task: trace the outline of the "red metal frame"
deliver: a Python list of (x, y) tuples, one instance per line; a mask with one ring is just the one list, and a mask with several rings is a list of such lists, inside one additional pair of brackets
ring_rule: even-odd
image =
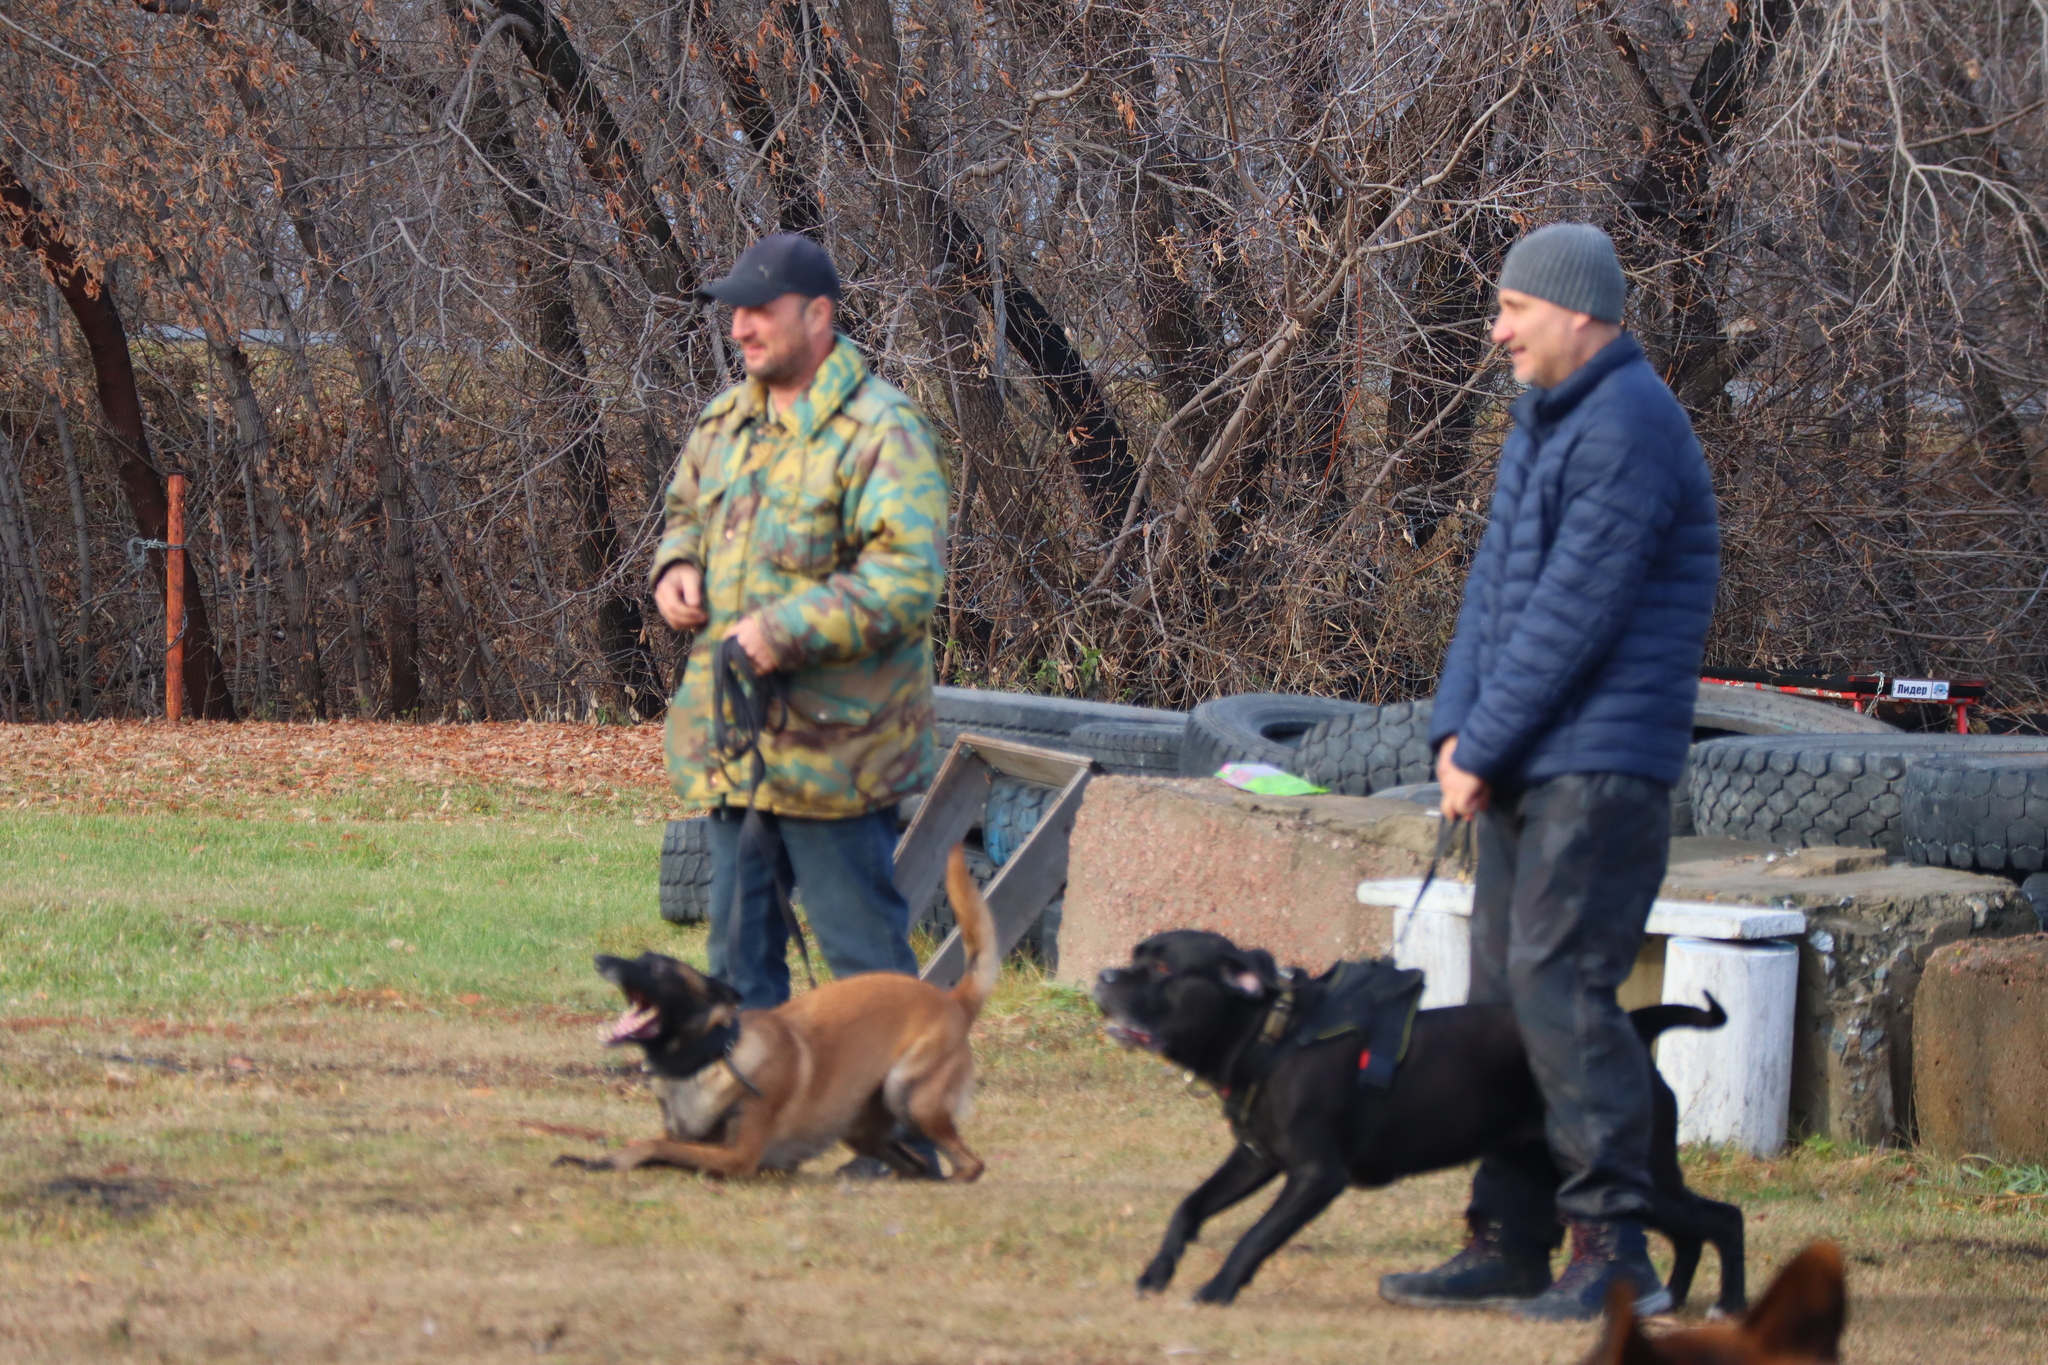
[[(1980, 681), (1928, 680), (1946, 683), (1948, 695), (1944, 698), (1897, 697), (1887, 691), (1887, 684), (1899, 681), (1884, 674), (1857, 674), (1826, 676), (1790, 673), (1772, 674), (1747, 669), (1711, 670), (1703, 670), (1702, 681), (1757, 690), (1848, 702), (1858, 713), (1868, 712), (1878, 701), (1895, 700), (1917, 704), (1949, 706), (1955, 713), (1956, 734), (1969, 734), (1968, 717), (1971, 707), (1982, 702), (1987, 685)], [(1778, 680), (1797, 676), (1808, 680), (1796, 684)]]

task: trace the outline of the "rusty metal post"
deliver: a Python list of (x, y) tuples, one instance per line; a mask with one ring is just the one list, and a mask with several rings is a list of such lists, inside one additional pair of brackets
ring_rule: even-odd
[(167, 721), (176, 722), (182, 718), (185, 617), (184, 587), (185, 583), (184, 516), (185, 476), (174, 472), (167, 478), (168, 510), (166, 565), (167, 579), (166, 612), (165, 712)]

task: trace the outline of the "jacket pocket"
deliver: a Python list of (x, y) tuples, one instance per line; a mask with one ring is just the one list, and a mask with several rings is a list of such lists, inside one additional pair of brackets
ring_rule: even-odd
[(767, 561), (780, 571), (809, 578), (824, 578), (836, 564), (839, 526), (839, 510), (837, 502), (794, 487), (771, 486), (755, 529), (756, 542)]
[(875, 702), (796, 681), (792, 685), (789, 701), (792, 723), (808, 728), (822, 725), (859, 727), (865, 725), (874, 715), (878, 708)]

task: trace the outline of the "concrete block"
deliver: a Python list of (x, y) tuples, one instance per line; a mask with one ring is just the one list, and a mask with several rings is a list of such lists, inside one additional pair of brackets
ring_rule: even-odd
[(1873, 1145), (1912, 1139), (1916, 1129), (1913, 1093), (1913, 1024), (1917, 986), (1930, 954), (1954, 940), (2003, 938), (2039, 928), (2030, 903), (2007, 879), (1941, 868), (1878, 864), (1867, 850), (1809, 849), (1790, 859), (1778, 852), (1704, 840), (1674, 840), (1665, 898), (1770, 905), (1805, 911), (1808, 926), (1800, 942), (1800, 977), (1794, 1043), (1790, 1137), (1817, 1135)]
[(1656, 1063), (1678, 1098), (1681, 1143), (1735, 1144), (1753, 1155), (1768, 1156), (1784, 1146), (1788, 1123), (1799, 950), (1791, 943), (1741, 942), (1673, 937), (1666, 944), (1663, 962), (1663, 1001), (1701, 1007), (1710, 992), (1729, 1014), (1728, 1022), (1716, 1031), (1676, 1029), (1662, 1035)]
[(1134, 944), (1153, 933), (1176, 928), (1208, 929), (1271, 952), (1279, 963), (1321, 970), (1337, 960), (1386, 954), (1391, 945), (1391, 911), (1358, 904), (1354, 889), (1363, 879), (1419, 876), (1434, 849), (1438, 823), (1413, 803), (1341, 796), (1274, 798), (1243, 793), (1217, 780), (1108, 776), (1090, 782), (1072, 834), (1060, 950), (1059, 979), (1087, 985), (1103, 967), (1125, 963)]
[(1921, 1141), (1931, 1150), (1951, 1158), (1980, 1153), (2008, 1162), (2048, 1162), (2048, 934), (1953, 943), (1931, 952), (1920, 979), (1913, 1026), (1913, 1072)]

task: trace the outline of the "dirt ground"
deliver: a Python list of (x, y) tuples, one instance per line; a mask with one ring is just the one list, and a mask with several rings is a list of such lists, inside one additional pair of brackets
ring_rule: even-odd
[[(1155, 1063), (1108, 1050), (1074, 1001), (1012, 981), (980, 1035), (985, 1080), (967, 1134), (991, 1167), (975, 1187), (835, 1181), (832, 1155), (797, 1177), (722, 1184), (668, 1170), (594, 1176), (548, 1163), (652, 1130), (653, 1109), (626, 1057), (596, 1046), (597, 1016), (366, 1000), (226, 1022), (6, 1020), (0, 1027), (0, 1333), (11, 1361), (337, 1361), (489, 1360), (708, 1361), (1575, 1361), (1593, 1340), (1588, 1328), (1520, 1328), (1493, 1316), (1431, 1316), (1388, 1308), (1372, 1292), (1379, 1273), (1428, 1263), (1452, 1245), (1464, 1184), (1456, 1172), (1347, 1196), (1273, 1261), (1233, 1308), (1197, 1310), (1185, 1301), (1263, 1200), (1221, 1221), (1166, 1298), (1140, 1302), (1129, 1289), (1171, 1206), (1225, 1147), (1216, 1111)], [(1926, 1176), (1907, 1157), (1804, 1154), (1779, 1163), (1702, 1162), (1698, 1183), (1746, 1203), (1757, 1282), (1815, 1235), (1840, 1238), (1851, 1257), (1851, 1361), (2033, 1361), (2048, 1351), (2048, 1229), (2029, 1201), (1987, 1199)]]
[[(1267, 1201), (1259, 1197), (1214, 1224), (1167, 1296), (1141, 1302), (1130, 1289), (1173, 1205), (1228, 1148), (1218, 1108), (1156, 1062), (1111, 1048), (1084, 997), (1012, 967), (975, 1035), (983, 1082), (965, 1134), (990, 1165), (974, 1187), (835, 1181), (831, 1153), (798, 1176), (723, 1184), (669, 1170), (593, 1175), (549, 1163), (653, 1132), (657, 1118), (632, 1054), (597, 1045), (613, 994), (588, 970), (589, 953), (657, 948), (702, 962), (703, 932), (664, 926), (653, 913), (661, 807), (654, 730), (494, 726), (0, 727), (0, 1362), (814, 1361), (819, 1362), (1572, 1362), (1596, 1333), (1392, 1309), (1375, 1296), (1379, 1274), (1434, 1263), (1458, 1241), (1466, 1173), (1450, 1172), (1346, 1196), (1272, 1261), (1232, 1308), (1194, 1309), (1187, 1299)], [(1837, 1237), (1849, 1255), (1852, 1362), (2032, 1362), (2048, 1356), (2048, 1172), (1809, 1146), (1767, 1163), (1696, 1151), (1686, 1158), (1696, 1186), (1747, 1209), (1753, 1288), (1815, 1236)], [(1719, 1269), (1710, 1251), (1691, 1311), (1703, 1309)]]

